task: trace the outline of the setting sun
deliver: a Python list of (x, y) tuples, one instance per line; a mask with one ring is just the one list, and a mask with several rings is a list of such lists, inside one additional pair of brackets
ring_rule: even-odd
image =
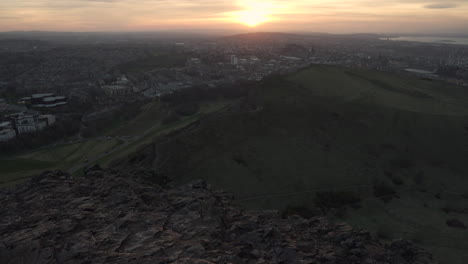
[(255, 27), (260, 24), (267, 22), (269, 19), (266, 13), (260, 10), (249, 10), (239, 13), (239, 15), (238, 20), (242, 23), (250, 27)]
[(245, 8), (245, 10), (240, 11), (233, 14), (235, 21), (243, 24), (250, 27), (255, 27), (259, 25), (272, 20), (271, 16), (273, 7), (272, 3), (264, 2), (259, 2), (243, 1), (239, 4)]

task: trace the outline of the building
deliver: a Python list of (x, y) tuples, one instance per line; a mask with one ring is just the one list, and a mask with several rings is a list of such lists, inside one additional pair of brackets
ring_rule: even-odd
[(231, 55), (231, 65), (238, 65), (238, 61), (239, 61), (238, 57), (235, 55)]
[[(44, 98), (55, 96), (55, 94), (51, 93), (45, 93), (41, 94), (33, 94), (30, 98), (29, 96), (31, 104), (34, 105), (40, 104), (42, 103)], [(28, 97), (26, 97), (24, 98), (20, 99), (23, 100), (27, 101)]]
[(24, 98), (20, 98), (17, 103), (21, 105), (27, 105), (31, 104), (32, 97), (31, 99), (31, 97), (22, 97)]
[(36, 132), (36, 123), (33, 116), (31, 115), (21, 115), (16, 118), (16, 129), (18, 134), (25, 134), (32, 133)]
[(9, 129), (13, 128), (12, 123), (10, 121), (6, 121), (4, 122), (0, 122), (0, 130), (5, 129)]
[(127, 86), (121, 85), (106, 85), (102, 87), (102, 88), (107, 95), (112, 96), (122, 96), (129, 95), (133, 93), (133, 88)]
[(135, 92), (135, 88), (132, 86), (130, 81), (123, 75), (118, 80), (111, 84), (102, 86), (102, 88), (107, 95), (110, 96), (124, 96), (133, 94)]
[(13, 139), (16, 138), (16, 131), (14, 129), (10, 128), (2, 129), (0, 127), (0, 142), (5, 142)]
[(53, 115), (39, 115), (37, 119), (42, 121), (42, 120), (46, 122), (49, 127), (56, 123), (56, 117)]
[(41, 131), (47, 128), (48, 126), (48, 124), (46, 119), (37, 119), (35, 122), (36, 131)]
[(201, 66), (201, 60), (197, 58), (192, 58), (188, 60), (186, 64), (187, 67), (197, 67)]
[(67, 98), (64, 96), (56, 96), (56, 95), (52, 93), (49, 93), (45, 94), (35, 94), (31, 96), (31, 103), (33, 107), (40, 108), (52, 108), (62, 106), (67, 104)]

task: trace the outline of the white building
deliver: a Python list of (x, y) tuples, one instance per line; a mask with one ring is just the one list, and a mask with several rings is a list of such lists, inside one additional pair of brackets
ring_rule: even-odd
[(9, 128), (7, 129), (0, 129), (0, 142), (3, 142), (11, 140), (15, 138), (16, 137), (16, 133), (14, 129)]
[(0, 125), (0, 142), (3, 142), (8, 141), (15, 138), (16, 137), (16, 133), (12, 126), (12, 123), (8, 121), (6, 122), (1, 122)]
[(112, 84), (102, 86), (102, 88), (107, 95), (112, 96), (123, 96), (132, 94), (136, 91), (135, 87), (133, 87), (130, 81), (131, 80), (128, 80), (126, 76), (122, 75), (119, 79)]
[(132, 94), (134, 92), (132, 87), (130, 87), (123, 85), (107, 85), (102, 87), (106, 94), (110, 96), (123, 96)]
[(234, 65), (238, 65), (238, 61), (239, 61), (238, 57), (235, 55), (231, 55), (231, 64)]
[[(49, 93), (47, 94), (36, 94), (32, 95), (30, 101), (33, 107), (42, 108), (51, 108), (66, 105), (67, 103), (67, 98), (64, 96), (56, 96), (55, 94)], [(27, 98), (25, 98), (21, 99), (25, 102), (28, 102)]]
[(19, 116), (16, 120), (16, 127), (19, 134), (32, 133), (36, 132), (36, 126), (35, 121), (33, 116), (29, 115), (25, 115), (23, 116)]
[(1, 122), (0, 125), (0, 129), (3, 129), (12, 128), (12, 126), (11, 122), (7, 121), (5, 122)]

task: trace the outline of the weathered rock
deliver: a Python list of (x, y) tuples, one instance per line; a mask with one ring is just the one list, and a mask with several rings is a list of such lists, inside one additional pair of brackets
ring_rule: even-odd
[(166, 263), (195, 264), (230, 263), (347, 263), (431, 263), (431, 257), (407, 241), (397, 241), (387, 246), (371, 238), (368, 233), (355, 231), (348, 225), (333, 224), (321, 217), (306, 219), (295, 216), (283, 220), (277, 212), (244, 212), (231, 204), (232, 197), (225, 193), (212, 190), (203, 180), (179, 187), (161, 187), (145, 181), (143, 176), (114, 173), (93, 167), (85, 177), (75, 178), (58, 171), (43, 173), (12, 192), (0, 193), (0, 256), (1, 263)]

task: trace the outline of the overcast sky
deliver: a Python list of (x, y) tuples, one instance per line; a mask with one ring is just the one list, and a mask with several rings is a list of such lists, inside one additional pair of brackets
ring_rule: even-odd
[(300, 0), (247, 1), (228, 0), (0, 0), (0, 31), (23, 30), (86, 31), (140, 31), (182, 29), (231, 29), (236, 30), (249, 29), (257, 31), (301, 31), (343, 33), (360, 32), (396, 32), (405, 33), (409, 32), (468, 33), (468, 0)]

